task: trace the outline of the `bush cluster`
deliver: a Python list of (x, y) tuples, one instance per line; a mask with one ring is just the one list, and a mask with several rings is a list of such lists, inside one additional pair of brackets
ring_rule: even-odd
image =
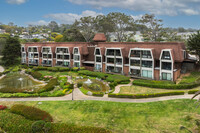
[(53, 78), (55, 79), (51, 79), (48, 83), (48, 84), (43, 87), (39, 90), (39, 93), (44, 92), (50, 91), (53, 90), (56, 85), (58, 85), (58, 81), (57, 78)]
[(20, 104), (15, 104), (17, 105), (13, 105), (10, 110), (13, 113), (21, 115), (28, 119), (33, 120), (42, 120), (50, 122), (54, 121), (53, 120), (52, 116), (47, 112), (31, 106), (22, 105)]
[(1, 105), (0, 106), (0, 110), (8, 109), (7, 108), (7, 106)]
[(36, 71), (31, 71), (27, 70), (24, 72), (30, 75), (34, 78), (40, 80), (42, 78), (42, 74)]
[(165, 92), (159, 93), (145, 94), (122, 94), (116, 93), (118, 94), (112, 93), (108, 94), (109, 97), (120, 98), (133, 98), (131, 99), (146, 98), (157, 97), (164, 96), (179, 95), (184, 95), (184, 91), (177, 91), (175, 92)]
[[(199, 82), (197, 82), (189, 84), (180, 84), (166, 83), (163, 81), (162, 80), (160, 84), (158, 80), (158, 83), (155, 82), (157, 81), (153, 81), (151, 82), (147, 80), (134, 80), (132, 84), (135, 85), (148, 87), (153, 88), (169, 89), (189, 89), (199, 86), (200, 84)], [(154, 82), (156, 83), (153, 83)]]

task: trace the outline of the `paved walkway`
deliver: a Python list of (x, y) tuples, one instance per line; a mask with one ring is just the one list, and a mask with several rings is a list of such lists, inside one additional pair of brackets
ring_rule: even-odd
[(0, 67), (0, 72), (3, 72), (4, 70), (4, 69), (1, 65)]
[[(122, 102), (139, 103), (154, 102), (158, 101), (162, 101), (178, 99), (190, 99), (195, 95), (191, 94), (180, 95), (172, 96), (168, 96), (152, 98), (137, 99), (119, 98), (112, 98), (108, 97), (108, 94), (106, 94), (102, 97), (89, 96), (85, 95), (84, 95), (76, 86), (74, 90), (71, 94), (61, 97), (38, 97), (20, 98), (0, 98), (0, 102), (3, 101), (59, 101), (72, 100), (73, 97), (73, 100), (88, 100), (105, 101)], [(129, 84), (125, 85), (120, 85), (116, 86), (114, 93), (119, 93), (120, 89), (120, 87), (125, 86), (131, 86), (132, 80)], [(71, 79), (68, 80), (71, 82)], [(198, 97), (194, 98), (197, 99), (198, 99)]]
[[(168, 96), (152, 98), (138, 99), (119, 98), (109, 98), (108, 95), (106, 95), (103, 97), (97, 97), (84, 95), (78, 88), (75, 88), (73, 93), (70, 94), (62, 97), (46, 97), (28, 98), (0, 98), (0, 101), (59, 101), (72, 100), (72, 96), (74, 100), (88, 100), (105, 101), (122, 102), (139, 103), (154, 102), (159, 101), (163, 101), (177, 99), (190, 99), (195, 95), (191, 95), (185, 94), (187, 95)], [(198, 96), (197, 98), (194, 99), (198, 99)]]
[(112, 93), (119, 93), (120, 92), (120, 88), (123, 86), (131, 86), (133, 81), (133, 79), (130, 79), (130, 83), (129, 84), (125, 84), (119, 85), (115, 87), (115, 91)]

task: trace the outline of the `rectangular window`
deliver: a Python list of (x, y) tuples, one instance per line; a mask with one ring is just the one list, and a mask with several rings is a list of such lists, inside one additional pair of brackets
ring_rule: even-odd
[(80, 67), (80, 63), (78, 62), (74, 62), (74, 67)]
[(162, 73), (162, 80), (171, 80), (171, 73)]
[(101, 57), (97, 56), (96, 57), (96, 62), (101, 62)]
[(131, 60), (130, 65), (133, 66), (140, 66), (140, 60)]
[(168, 62), (162, 62), (162, 69), (165, 70), (172, 70), (172, 63)]
[(101, 70), (101, 65), (100, 64), (96, 64), (95, 69), (99, 71)]
[(131, 54), (130, 57), (138, 57), (139, 59), (140, 55), (140, 52), (142, 51), (138, 50), (131, 50)]
[(79, 61), (80, 60), (80, 56), (78, 55), (74, 55), (74, 59), (75, 61)]
[(116, 65), (122, 65), (122, 58), (116, 58)]
[(57, 53), (62, 53), (60, 54), (65, 53), (69, 53), (68, 48), (57, 48), (56, 54)]
[(151, 68), (152, 68), (152, 61), (142, 61), (142, 67)]
[(136, 76), (139, 77), (141, 76), (140, 70), (135, 69), (131, 69), (130, 75)]
[(107, 63), (115, 64), (114, 63), (114, 58), (107, 58)]
[(142, 70), (142, 77), (148, 78), (152, 78), (152, 71), (146, 70)]
[(144, 51), (142, 51), (142, 58), (153, 58), (151, 56), (151, 52), (146, 50)]
[(115, 54), (114, 53), (114, 49), (107, 49), (107, 51), (106, 55), (109, 56), (114, 56)]

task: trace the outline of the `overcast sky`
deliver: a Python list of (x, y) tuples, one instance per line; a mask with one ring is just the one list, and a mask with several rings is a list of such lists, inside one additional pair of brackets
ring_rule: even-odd
[(101, 14), (107, 14), (110, 12), (121, 12), (134, 16), (135, 19), (140, 18), (140, 16), (146, 13), (151, 13), (155, 14), (157, 18), (164, 20), (164, 27), (175, 27), (196, 28), (200, 29), (200, 0), (0, 0), (0, 22), (5, 23), (13, 22), (18, 25), (25, 26), (29, 24), (42, 25), (46, 24), (52, 20), (54, 20), (60, 23), (70, 24), (74, 22), (74, 20), (84, 16), (95, 16)]

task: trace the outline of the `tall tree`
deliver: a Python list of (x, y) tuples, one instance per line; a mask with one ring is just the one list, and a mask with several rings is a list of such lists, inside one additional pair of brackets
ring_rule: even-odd
[(200, 54), (200, 31), (196, 31), (198, 32), (195, 34), (190, 35), (187, 41), (187, 46), (190, 51), (194, 51), (196, 55), (198, 58), (199, 60)]
[(76, 20), (72, 27), (76, 29), (79, 29), (81, 33), (85, 39), (86, 42), (88, 42), (92, 41), (92, 39), (94, 36), (96, 32), (95, 28), (96, 22), (96, 21), (95, 17), (94, 17), (88, 16), (90, 17), (83, 17), (78, 21)]
[(160, 19), (156, 19), (154, 14), (145, 14), (140, 21), (140, 23), (145, 25), (146, 27), (146, 29), (142, 31), (143, 35), (145, 39), (145, 40), (150, 41), (158, 41), (162, 40), (163, 30), (162, 24), (162, 20)]
[(7, 66), (11, 66), (19, 63), (20, 62), (19, 58), (21, 54), (20, 49), (21, 51), (21, 46), (18, 38), (14, 37), (9, 37), (6, 39), (6, 43), (3, 51), (3, 56), (2, 61), (3, 59), (3, 65)]
[(128, 16), (123, 13), (117, 12), (112, 12), (114, 13), (109, 13), (107, 16), (107, 20), (109, 21), (113, 31), (119, 42), (122, 42), (127, 40), (127, 36), (126, 31), (131, 30), (129, 29), (133, 29), (134, 23), (135, 23), (133, 18), (132, 16)]
[(79, 30), (75, 29), (68, 29), (70, 30), (66, 30), (63, 34), (62, 41), (65, 42), (85, 42), (85, 39)]
[(48, 26), (51, 30), (51, 32), (58, 32), (59, 31), (59, 27), (57, 23), (58, 22), (52, 21), (48, 24)]

